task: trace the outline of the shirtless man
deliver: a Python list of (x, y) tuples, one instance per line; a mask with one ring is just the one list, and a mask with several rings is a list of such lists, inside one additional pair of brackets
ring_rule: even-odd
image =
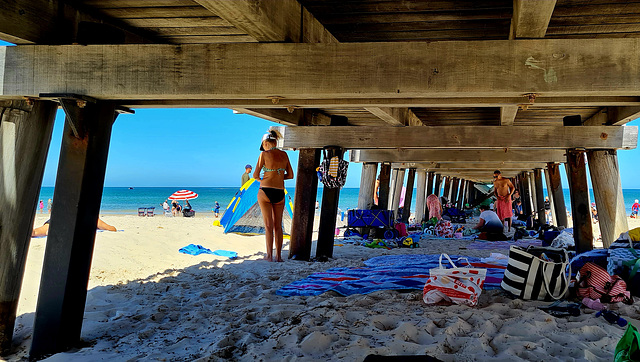
[(511, 219), (513, 215), (512, 208), (512, 201), (511, 197), (515, 190), (515, 187), (509, 179), (503, 178), (500, 171), (496, 170), (493, 175), (494, 193), (497, 199), (495, 205), (495, 211), (501, 221), (507, 221), (508, 229), (509, 233), (511, 230)]

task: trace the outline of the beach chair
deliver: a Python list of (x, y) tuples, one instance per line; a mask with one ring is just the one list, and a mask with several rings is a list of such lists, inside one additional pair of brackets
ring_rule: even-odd
[(146, 208), (140, 207), (138, 209), (138, 216), (144, 216), (142, 217), (146, 216)]
[(146, 209), (146, 216), (151, 217), (155, 216), (154, 215), (155, 207), (150, 207)]

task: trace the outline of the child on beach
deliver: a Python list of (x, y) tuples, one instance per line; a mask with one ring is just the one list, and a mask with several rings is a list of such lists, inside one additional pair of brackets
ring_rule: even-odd
[(640, 204), (638, 199), (637, 198), (634, 202), (634, 203), (632, 206), (632, 210), (631, 217), (634, 218), (638, 218), (638, 214), (640, 210)]
[(44, 205), (43, 200), (40, 200), (39, 203), (39, 207), (41, 215), (43, 212), (44, 214)]
[(220, 205), (219, 204), (217, 200), (215, 203), (215, 210), (214, 208), (215, 217), (218, 218), (219, 216)]

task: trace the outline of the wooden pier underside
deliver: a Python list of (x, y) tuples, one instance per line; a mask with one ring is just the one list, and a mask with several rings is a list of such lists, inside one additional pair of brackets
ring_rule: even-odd
[[(576, 155), (588, 159), (592, 178), (597, 178), (596, 202), (602, 219), (612, 222), (602, 239), (606, 246), (626, 225), (619, 207), (601, 207), (620, 204), (620, 181), (616, 151), (636, 148), (638, 127), (623, 126), (640, 115), (640, 2), (571, 0), (425, 0), (403, 1), (369, 0), (11, 0), (0, 3), (0, 39), (19, 45), (0, 49), (0, 110), (4, 129), (29, 130), (30, 134), (12, 134), (17, 139), (47, 139), (47, 118), (38, 119), (39, 131), (25, 126), (22, 118), (11, 117), (18, 103), (61, 101), (60, 94), (77, 110), (66, 118), (75, 134), (64, 135), (69, 143), (89, 137), (102, 152), (108, 149), (110, 131), (93, 125), (76, 131), (77, 116), (95, 108), (224, 107), (285, 125), (282, 147), (301, 149), (297, 182), (309, 184), (315, 177), (320, 147), (334, 146), (350, 151), (351, 162), (380, 163), (380, 205), (387, 208), (399, 190), (389, 188), (391, 175), (410, 175), (417, 175), (418, 198), (433, 193), (459, 196), (454, 202), (460, 206), (476, 197), (472, 182), (490, 182), (494, 169), (501, 169), (506, 177), (517, 177), (530, 209), (540, 209), (541, 169), (548, 180), (556, 222), (567, 227), (558, 164), (572, 161), (572, 199), (584, 199), (585, 172)], [(53, 342), (45, 342), (50, 334), (59, 333), (45, 323), (49, 317), (59, 320), (62, 314), (43, 299), (36, 314), (36, 336), (30, 355), (35, 358), (72, 347), (81, 326), (81, 306), (73, 307), (74, 323)], [(17, 264), (0, 274), (0, 349), (9, 352), (17, 294), (13, 287), (22, 277), (24, 265)], [(313, 215), (312, 198), (300, 198), (294, 228), (297, 260), (309, 260)], [(67, 193), (88, 202), (83, 207), (94, 211), (102, 180), (88, 181), (80, 167), (75, 175), (79, 181), (67, 186)], [(42, 175), (42, 162), (18, 163), (7, 158), (16, 148), (3, 144), (1, 159), (19, 169), (0, 168), (0, 179), (15, 184), (16, 175)], [(92, 233), (79, 233), (72, 238), (58, 233), (66, 242), (64, 250), (51, 249), (45, 270), (74, 269), (79, 265), (57, 265), (74, 245), (93, 245)], [(11, 236), (29, 234), (26, 225), (0, 229), (0, 252), (28, 249), (28, 240)], [(324, 209), (322, 257), (330, 257), (338, 190)], [(83, 295), (84, 276), (69, 285), (52, 273), (43, 278), (57, 294)], [(54, 215), (57, 230), (88, 225), (71, 206), (66, 214)], [(41, 176), (19, 193), (0, 197), (32, 204)], [(574, 227), (582, 232), (581, 247), (588, 248), (590, 226), (582, 218), (574, 219)], [(363, 173), (363, 185), (375, 185), (375, 171)], [(566, 116), (580, 116), (579, 124), (569, 127), (562, 122)], [(24, 158), (38, 160), (47, 152), (39, 149)], [(92, 114), (93, 119), (112, 119), (114, 114)], [(11, 219), (10, 211), (1, 209), (0, 221)], [(371, 194), (361, 196), (364, 205), (371, 205)], [(77, 169), (67, 154), (61, 162)], [(19, 262), (24, 254), (2, 256)], [(91, 172), (104, 174), (103, 166)]]

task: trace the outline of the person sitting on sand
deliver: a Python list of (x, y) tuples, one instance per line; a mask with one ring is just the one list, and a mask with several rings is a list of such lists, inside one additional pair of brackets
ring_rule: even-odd
[[(37, 228), (34, 228), (32, 232), (32, 237), (37, 237), (46, 236), (48, 235), (49, 227), (50, 220), (47, 220), (43, 225)], [(98, 219), (97, 224), (97, 229), (100, 230), (104, 230), (116, 232), (117, 230), (116, 228), (106, 223), (100, 219)]]
[(487, 205), (480, 205), (479, 209), (481, 212), (479, 221), (477, 225), (472, 228), (481, 232), (481, 233), (478, 237), (479, 239), (488, 240), (498, 240), (503, 238), (504, 236), (503, 232), (504, 228), (504, 224), (503, 223), (495, 212), (488, 209)]
[[(273, 261), (273, 246), (275, 241), (276, 254), (275, 257), (277, 262), (282, 262), (281, 253), (283, 242), (282, 220), (285, 203), (285, 197), (284, 180), (293, 179), (293, 171), (287, 155), (284, 151), (277, 149), (277, 141), (280, 136), (277, 132), (271, 131), (263, 137), (260, 149), (262, 151), (260, 155), (254, 171), (253, 177), (260, 182), (260, 189), (258, 192), (258, 201), (262, 214), (265, 226), (265, 232), (267, 255), (265, 259), (269, 261)], [(260, 174), (263, 170), (263, 175), (261, 179)]]

